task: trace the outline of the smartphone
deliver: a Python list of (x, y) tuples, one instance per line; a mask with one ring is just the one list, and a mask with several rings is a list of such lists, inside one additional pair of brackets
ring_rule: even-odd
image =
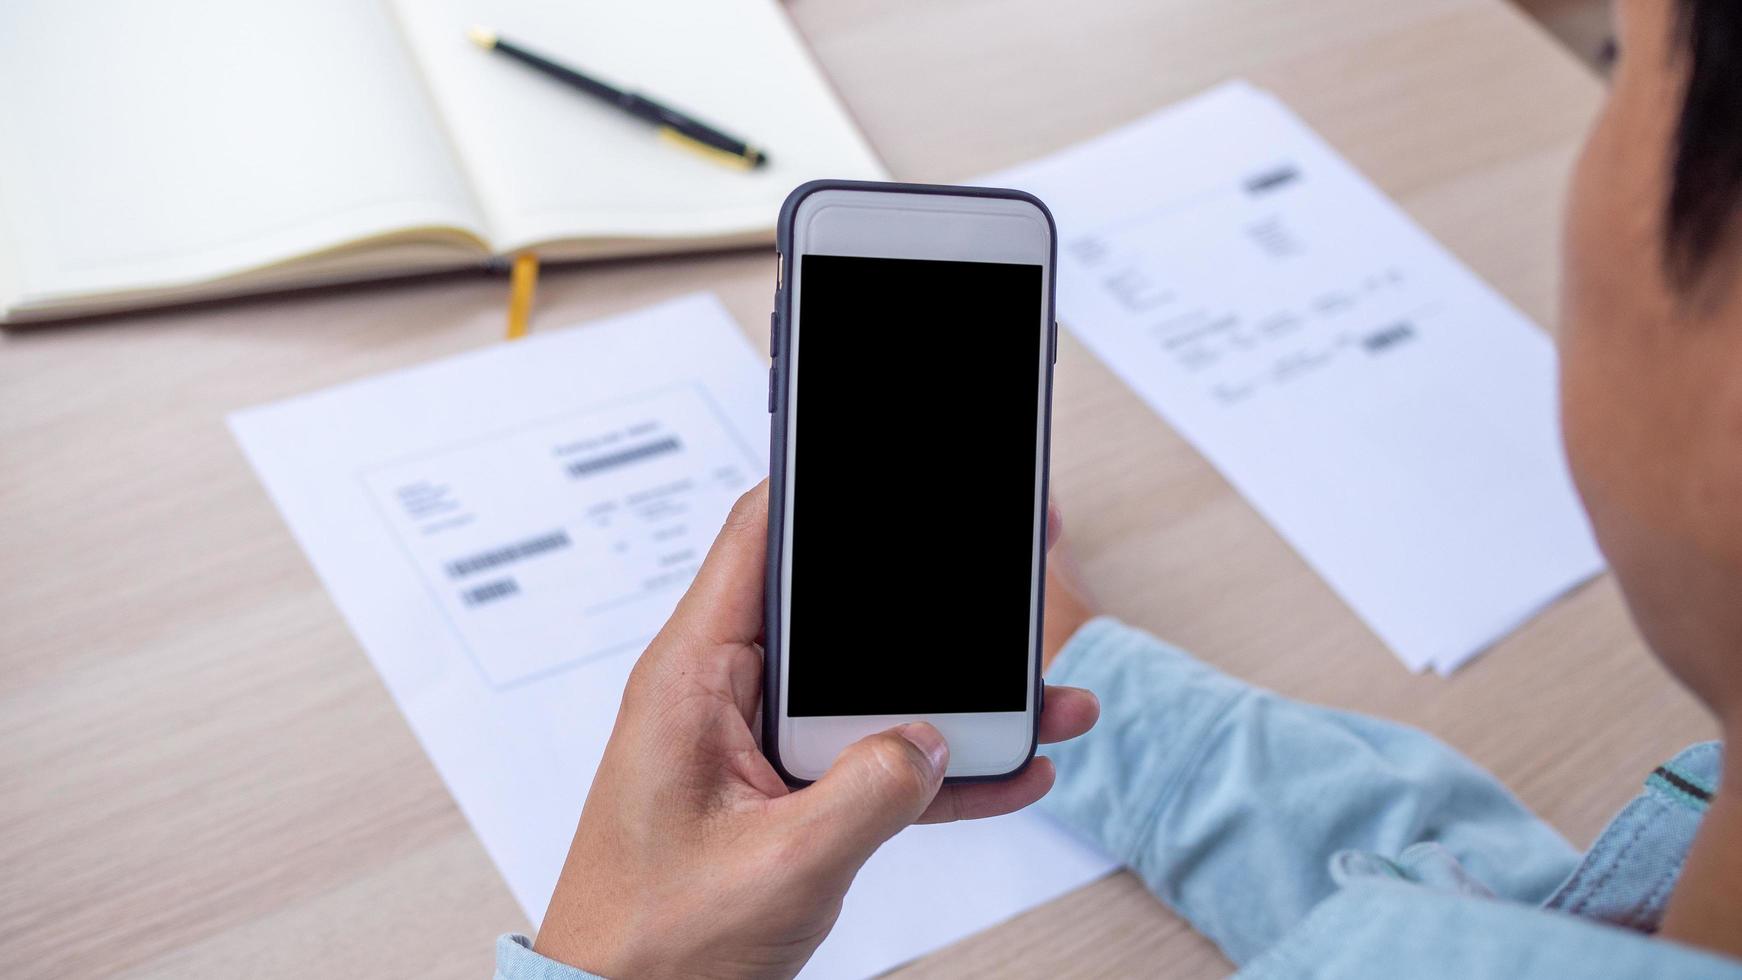
[(777, 234), (779, 260), (770, 346), (771, 477), (762, 747), (784, 779), (800, 785), (819, 778), (844, 748), (866, 735), (918, 719), (940, 728), (951, 749), (947, 781), (1004, 779), (1021, 771), (1034, 755), (1042, 694), (1040, 667), (1051, 396), (1057, 337), (1053, 308), (1057, 230), (1039, 199), (1015, 190), (848, 181), (815, 181), (795, 189), (782, 207)]

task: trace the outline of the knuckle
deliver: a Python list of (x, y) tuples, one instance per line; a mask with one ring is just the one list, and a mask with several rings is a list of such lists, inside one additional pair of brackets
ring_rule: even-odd
[(725, 525), (728, 530), (741, 531), (750, 529), (759, 523), (766, 509), (764, 486), (760, 484), (743, 494), (735, 501), (728, 514)]
[(815, 838), (812, 834), (795, 830), (769, 835), (759, 849), (760, 859), (757, 863), (764, 867), (785, 868), (803, 868), (811, 864), (815, 848), (812, 842)]
[(630, 670), (625, 683), (623, 700), (627, 702), (642, 695), (651, 682), (649, 675), (657, 669), (654, 663), (656, 659), (651, 649), (644, 652)]

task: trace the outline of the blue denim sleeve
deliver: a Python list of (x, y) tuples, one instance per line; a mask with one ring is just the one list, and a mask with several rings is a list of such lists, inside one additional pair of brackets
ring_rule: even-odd
[(533, 951), (528, 937), (505, 933), (498, 938), (496, 946), (496, 967), (493, 980), (605, 980), (592, 973), (554, 961)]
[(1079, 629), (1054, 664), (1048, 681), (1090, 688), (1102, 699), (1102, 721), (1087, 736), (1046, 749), (1059, 771), (1058, 783), (1042, 806), (1132, 867), (1154, 893), (1220, 946), (1233, 961), (1242, 964), (1271, 945), (1336, 889), (1328, 867), (1333, 853), (1352, 849), (1395, 858), (1413, 843), (1434, 842), (1451, 852), (1470, 874), (1502, 898), (1539, 903), (1573, 870), (1578, 856), (1567, 843), (1485, 772), (1432, 737), (1408, 727), (1288, 700), (1226, 676), (1176, 649), (1107, 617)]

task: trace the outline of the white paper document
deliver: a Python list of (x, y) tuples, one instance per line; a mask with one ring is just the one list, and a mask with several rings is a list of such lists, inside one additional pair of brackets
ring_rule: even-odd
[(1272, 96), (1237, 81), (1060, 153), (983, 179), (1032, 191), (1053, 209), (1060, 233), (1060, 319), (1218, 469), (1411, 669), (1453, 670), (1602, 567), (1570, 482), (1556, 432), (1555, 354), (1548, 337), (1447, 252)]
[[(631, 667), (693, 577), (733, 500), (767, 473), (766, 367), (713, 296), (697, 295), (581, 327), (558, 331), (237, 413), (229, 422), (243, 450), (523, 909), (537, 923), (548, 902)], [(856, 977), (874, 974), (991, 925), (1102, 875), (1112, 863), (1035, 813), (973, 823), (908, 829), (877, 854), (857, 878), (836, 928), (806, 970), (806, 977)]]

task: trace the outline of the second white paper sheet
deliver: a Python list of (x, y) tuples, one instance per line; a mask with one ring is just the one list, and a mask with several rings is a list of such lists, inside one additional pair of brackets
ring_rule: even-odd
[(1029, 189), (1054, 210), (1060, 233), (1060, 320), (1207, 458), (1412, 670), (1453, 670), (1602, 567), (1570, 482), (1556, 432), (1555, 353), (1546, 335), (1446, 251), (1273, 97), (1242, 82), (1233, 82), (1055, 155), (983, 179), (986, 184)]
[[(714, 297), (696, 295), (585, 326), (552, 332), (238, 413), (231, 427), (285, 520), (530, 920), (542, 917), (611, 727), (628, 671), (687, 586), (734, 499), (766, 473), (768, 437), (764, 364)], [(804, 972), (808, 977), (860, 977), (882, 972), (1088, 882), (1111, 868), (1111, 862), (1035, 813), (986, 821), (909, 829), (876, 854), (858, 876), (836, 927)]]

